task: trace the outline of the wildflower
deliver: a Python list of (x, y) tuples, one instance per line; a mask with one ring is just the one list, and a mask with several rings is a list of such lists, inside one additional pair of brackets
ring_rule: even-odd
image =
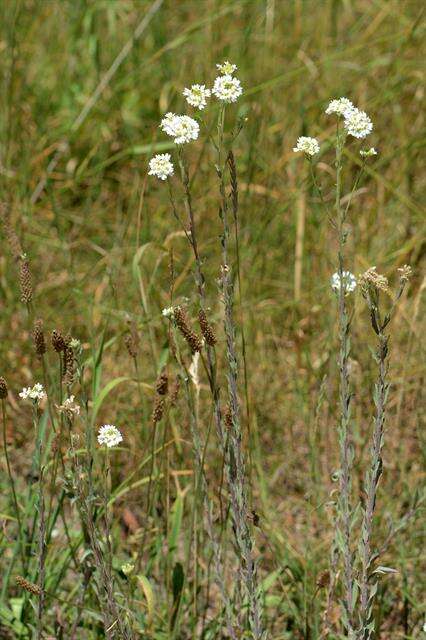
[(69, 344), (70, 348), (74, 350), (79, 350), (81, 347), (81, 341), (76, 338), (72, 338)]
[(231, 75), (229, 73), (216, 78), (213, 86), (212, 93), (220, 100), (226, 103), (233, 103), (240, 97), (243, 91), (239, 80)]
[(167, 307), (169, 308), (164, 308), (162, 311), (162, 315), (167, 318), (172, 318), (174, 314), (174, 308), (172, 307)]
[(360, 151), (360, 155), (365, 158), (377, 155), (378, 152), (377, 151), (374, 147), (369, 148), (371, 149), (366, 150), (362, 150)]
[(375, 266), (369, 268), (366, 272), (361, 275), (359, 279), (361, 286), (364, 290), (371, 286), (378, 290), (381, 290), (385, 292), (389, 292), (388, 282), (387, 278), (377, 273)]
[(98, 434), (98, 442), (100, 445), (104, 445), (109, 448), (111, 448), (118, 445), (123, 439), (122, 435), (118, 428), (113, 425), (107, 424), (100, 427)]
[(206, 107), (207, 103), (207, 98), (211, 97), (211, 91), (204, 86), (206, 85), (193, 84), (190, 89), (186, 88), (184, 89), (183, 94), (187, 102), (192, 106), (202, 110)]
[(293, 149), (294, 152), (304, 152), (307, 156), (312, 156), (320, 152), (320, 146), (316, 138), (302, 136), (298, 138), (296, 146)]
[(76, 396), (72, 395), (68, 397), (70, 398), (65, 399), (62, 405), (58, 406), (58, 410), (62, 413), (65, 413), (71, 417), (74, 415), (80, 415), (80, 407), (75, 401), (75, 397)]
[(411, 278), (413, 273), (412, 268), (408, 265), (403, 265), (403, 267), (397, 269), (400, 273), (400, 282), (402, 283), (406, 283)]
[(371, 133), (373, 127), (373, 123), (367, 114), (363, 111), (354, 108), (347, 110), (344, 114), (344, 126), (348, 133), (349, 134), (357, 138), (364, 138)]
[(130, 563), (125, 563), (121, 566), (121, 570), (126, 576), (130, 574), (131, 574), (134, 568), (134, 564)]
[(176, 144), (180, 144), (187, 143), (198, 138), (199, 132), (199, 125), (197, 121), (186, 115), (177, 115), (170, 112), (161, 120), (160, 127), (165, 133), (173, 138)]
[[(343, 271), (342, 275), (343, 277), (343, 290), (346, 295), (354, 291), (357, 285), (357, 282), (355, 276), (351, 272), (347, 271)], [(339, 292), (341, 287), (341, 281), (340, 276), (338, 272), (333, 274), (331, 281), (331, 286), (334, 291)]]
[(237, 69), (237, 65), (233, 64), (226, 60), (225, 62), (216, 64), (216, 66), (219, 71), (222, 75), (232, 75)]
[(46, 395), (42, 384), (37, 383), (32, 387), (24, 387), (23, 390), (19, 393), (19, 397), (24, 400), (30, 400), (34, 402), (34, 404), (38, 404)]
[(171, 156), (168, 152), (164, 154), (158, 154), (153, 157), (149, 162), (149, 170), (148, 175), (153, 175), (157, 177), (162, 180), (165, 180), (174, 173), (174, 169), (173, 165), (171, 161)]
[(329, 104), (325, 111), (326, 115), (330, 115), (334, 113), (340, 116), (346, 115), (344, 114), (350, 111), (355, 108), (352, 102), (348, 99), (344, 97), (340, 97), (342, 98), (332, 100)]

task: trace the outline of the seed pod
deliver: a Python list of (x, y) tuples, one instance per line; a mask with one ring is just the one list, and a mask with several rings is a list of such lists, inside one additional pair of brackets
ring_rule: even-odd
[(46, 353), (46, 345), (44, 336), (43, 325), (43, 321), (40, 319), (34, 323), (33, 334), (33, 338), (35, 350), (36, 354), (40, 357)]
[(214, 346), (217, 341), (216, 337), (208, 320), (204, 309), (199, 309), (199, 322), (202, 334), (206, 342), (210, 346)]
[(28, 304), (31, 302), (33, 295), (32, 280), (30, 268), (28, 259), (26, 257), (22, 257), (20, 261), (19, 272), (19, 280), (21, 292), (21, 301), (26, 304)]
[(168, 389), (168, 378), (167, 374), (163, 372), (158, 378), (156, 384), (156, 390), (158, 394), (163, 396), (167, 395)]
[(2, 400), (6, 398), (8, 394), (8, 387), (6, 381), (3, 377), (0, 377), (0, 399)]
[(155, 401), (154, 407), (152, 415), (152, 420), (154, 424), (158, 423), (162, 419), (164, 411), (164, 397), (160, 396), (157, 395)]
[(60, 332), (60, 331), (54, 329), (52, 333), (51, 339), (52, 345), (54, 349), (57, 353), (61, 353), (65, 350), (66, 344), (64, 338)]
[(17, 584), (23, 589), (33, 594), (34, 595), (38, 595), (38, 596), (42, 594), (42, 589), (37, 585), (27, 580), (23, 577), (19, 575), (15, 578)]
[(180, 381), (179, 377), (176, 376), (170, 395), (170, 404), (171, 406), (175, 406), (177, 401), (180, 388)]
[(180, 331), (187, 342), (191, 349), (192, 353), (200, 352), (202, 347), (201, 339), (199, 337), (192, 329), (189, 324), (188, 319), (184, 311), (181, 307), (176, 307), (174, 310), (174, 318), (177, 326)]

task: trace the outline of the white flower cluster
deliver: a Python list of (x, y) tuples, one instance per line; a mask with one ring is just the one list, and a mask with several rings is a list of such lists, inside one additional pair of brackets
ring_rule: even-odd
[[(226, 103), (233, 103), (240, 97), (243, 91), (240, 81), (232, 75), (238, 67), (234, 64), (226, 61), (216, 65), (221, 75), (216, 78), (212, 89), (207, 88), (205, 84), (194, 84), (189, 88), (183, 89), (183, 94), (188, 104), (202, 111), (207, 105), (207, 101), (213, 93), (217, 99)], [(178, 145), (185, 144), (198, 139), (200, 127), (196, 120), (187, 115), (180, 115), (168, 111), (161, 121), (160, 129), (173, 139), (174, 143)], [(156, 154), (149, 162), (149, 168), (148, 175), (152, 175), (164, 181), (174, 174), (174, 169), (170, 154)]]
[(167, 318), (172, 318), (174, 314), (174, 308), (172, 307), (167, 307), (169, 308), (164, 308), (162, 311), (162, 315)]
[(302, 152), (309, 156), (312, 156), (320, 152), (320, 146), (316, 138), (302, 136), (298, 138), (296, 146), (293, 149), (294, 152)]
[[(357, 285), (357, 282), (355, 277), (351, 272), (347, 271), (343, 271), (342, 275), (343, 285), (343, 290), (346, 295), (354, 291)], [(331, 286), (334, 291), (338, 293), (341, 287), (341, 280), (338, 271), (332, 275), (331, 280)]]
[(378, 152), (377, 151), (374, 147), (369, 148), (371, 149), (365, 150), (361, 150), (360, 153), (361, 157), (369, 157), (377, 155)]
[(36, 404), (38, 404), (46, 395), (42, 384), (37, 383), (32, 387), (24, 387), (23, 390), (19, 393), (19, 397), (24, 400), (29, 400)]
[(72, 395), (63, 401), (62, 405), (58, 406), (58, 410), (62, 413), (64, 413), (70, 416), (75, 415), (80, 415), (80, 407), (75, 401), (75, 397), (76, 396)]
[(211, 91), (204, 86), (206, 85), (195, 84), (188, 88), (184, 88), (183, 94), (187, 102), (192, 106), (202, 110), (206, 107), (207, 103), (207, 98), (211, 97)]
[(118, 428), (114, 425), (107, 424), (100, 427), (98, 434), (97, 440), (100, 445), (104, 445), (109, 448), (117, 446), (123, 439), (122, 435)]
[(367, 114), (355, 107), (351, 101), (344, 97), (342, 97), (331, 101), (325, 111), (327, 115), (333, 114), (333, 113), (344, 118), (344, 126), (348, 134), (349, 134), (357, 138), (364, 138), (371, 133), (373, 127), (373, 123)]
[(174, 171), (173, 163), (171, 161), (171, 156), (168, 152), (164, 154), (157, 154), (150, 160), (149, 165), (149, 170), (148, 175), (153, 175), (157, 177), (162, 180), (166, 180), (169, 176), (173, 175)]
[(197, 139), (199, 134), (199, 126), (198, 122), (189, 116), (185, 115), (177, 115), (170, 112), (161, 120), (160, 128), (168, 135), (173, 138), (176, 144), (184, 144)]
[(229, 74), (225, 74), (217, 77), (215, 80), (212, 92), (220, 101), (227, 103), (233, 103), (240, 97), (243, 91), (240, 81), (235, 77)]
[(237, 65), (233, 64), (226, 60), (225, 62), (216, 64), (216, 66), (219, 71), (222, 75), (232, 75), (237, 69)]

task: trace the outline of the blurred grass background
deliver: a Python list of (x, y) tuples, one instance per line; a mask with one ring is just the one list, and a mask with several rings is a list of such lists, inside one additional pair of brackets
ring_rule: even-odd
[[(102, 380), (133, 374), (122, 340), (131, 319), (138, 323), (142, 334), (141, 375), (148, 389), (154, 382), (159, 362), (166, 358), (167, 330), (160, 311), (169, 304), (169, 250), (173, 250), (177, 278), (175, 295), (192, 297), (191, 256), (171, 217), (165, 186), (145, 176), (152, 152), (170, 147), (157, 128), (165, 111), (186, 111), (181, 91), (194, 82), (212, 84), (217, 62), (228, 59), (236, 63), (245, 94), (233, 109), (245, 122), (235, 147), (240, 183), (242, 297), (238, 319), (243, 319), (247, 343), (250, 425), (246, 424), (254, 508), (262, 517), (258, 543), (268, 572), (287, 565), (306, 593), (313, 593), (318, 569), (325, 568), (331, 533), (327, 505), (334, 487), (332, 476), (337, 467), (336, 410), (336, 321), (329, 279), (335, 268), (335, 238), (302, 161), (291, 152), (298, 135), (316, 135), (324, 145), (317, 169), (327, 199), (333, 183), (332, 121), (323, 114), (328, 100), (345, 95), (370, 114), (375, 126), (370, 142), (380, 151), (357, 189), (350, 215), (349, 266), (356, 274), (373, 265), (392, 279), (397, 267), (410, 263), (416, 275), (396, 318), (392, 349), (392, 392), (380, 509), (382, 519), (402, 517), (416, 488), (424, 481), (424, 434), (421, 423), (424, 359), (422, 294), (425, 241), (424, 210), (424, 92), (425, 26), (423, 2), (411, 0), (185, 0), (160, 2), (151, 20), (78, 128), (79, 115), (152, 4), (146, 0), (6, 1), (2, 3), (1, 179), (3, 200), (10, 204), (13, 221), (31, 261), (36, 290), (36, 312), (50, 329), (58, 326), (82, 340), (88, 350), (105, 336)], [(389, 562), (400, 572), (383, 582), (383, 638), (404, 637), (404, 625), (420, 629), (425, 554), (418, 525), (411, 526), (396, 540)], [(14, 394), (33, 379), (37, 366), (31, 345), (27, 315), (20, 301), (16, 271), (3, 239), (0, 258), (1, 360)], [(216, 281), (219, 269), (217, 183), (206, 137), (190, 151), (199, 176), (194, 181), (196, 215), (208, 279), (207, 293), (214, 321), (220, 317)], [(371, 409), (368, 393), (374, 374), (367, 314), (358, 298), (353, 326), (352, 367), (356, 408), (354, 412), (360, 482), (368, 449)], [(133, 384), (121, 384), (101, 407), (103, 419), (127, 426), (138, 418), (138, 397)], [(347, 150), (347, 189), (357, 172), (359, 143), (353, 143)], [(277, 626), (305, 602), (289, 606), (287, 596), (276, 596)], [(26, 434), (17, 402), (10, 425), (25, 453)], [(191, 464), (187, 449), (173, 461), (178, 470)], [(140, 283), (145, 285), (146, 306), (141, 308)], [(187, 437), (185, 417), (178, 426)], [(53, 170), (46, 173), (51, 160), (58, 157)], [(44, 191), (36, 188), (47, 177)], [(26, 464), (15, 454), (15, 464)]]

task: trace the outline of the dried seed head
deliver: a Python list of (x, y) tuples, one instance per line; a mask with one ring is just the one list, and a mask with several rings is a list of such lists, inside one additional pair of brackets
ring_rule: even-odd
[(154, 407), (152, 415), (152, 420), (154, 424), (158, 423), (162, 419), (164, 411), (164, 397), (162, 396), (158, 396), (157, 394), (155, 401)]
[(66, 340), (66, 344), (65, 348), (63, 352), (63, 378), (65, 383), (69, 385), (73, 384), (75, 370), (74, 363), (74, 354), (73, 350), (70, 345), (71, 340)]
[(43, 325), (43, 321), (40, 319), (35, 321), (33, 331), (33, 338), (35, 350), (37, 355), (41, 356), (46, 353), (46, 345), (44, 336)]
[(412, 268), (408, 265), (403, 265), (403, 267), (397, 269), (400, 273), (400, 280), (401, 284), (404, 284), (410, 280), (413, 274)]
[(136, 358), (138, 351), (137, 345), (136, 345), (132, 335), (128, 334), (127, 334), (124, 339), (125, 345), (129, 354), (131, 358)]
[(180, 331), (187, 342), (191, 349), (192, 353), (200, 352), (202, 347), (202, 343), (199, 337), (192, 329), (189, 324), (189, 322), (185, 312), (181, 307), (175, 307), (174, 310), (174, 318), (177, 326)]
[(177, 401), (180, 388), (180, 380), (177, 376), (172, 387), (170, 395), (170, 404), (171, 406), (175, 406)]
[(156, 385), (156, 390), (158, 394), (163, 396), (167, 395), (168, 389), (168, 378), (167, 374), (164, 372), (162, 373), (161, 373), (157, 380)]
[(371, 286), (375, 288), (376, 290), (380, 290), (384, 292), (389, 293), (388, 281), (387, 278), (381, 275), (376, 272), (376, 268), (377, 267), (373, 266), (360, 276), (360, 283), (363, 290), (367, 289)]
[(15, 578), (17, 584), (23, 589), (35, 595), (41, 595), (42, 593), (42, 589), (37, 585), (27, 580), (23, 577), (19, 575)]
[(19, 274), (19, 280), (21, 292), (21, 301), (26, 304), (28, 304), (31, 302), (33, 295), (32, 280), (30, 268), (28, 259), (24, 256), (22, 256), (20, 261)]
[(51, 339), (52, 345), (54, 349), (57, 353), (61, 353), (65, 350), (66, 344), (65, 340), (62, 334), (58, 330), (54, 329), (52, 333)]
[(6, 381), (3, 377), (0, 377), (0, 399), (2, 399), (2, 400), (6, 398), (8, 394), (8, 387)]
[(21, 244), (17, 235), (11, 223), (9, 213), (5, 204), (1, 205), (0, 217), (2, 218), (4, 233), (7, 241), (10, 247), (12, 254), (17, 262), (23, 255), (23, 250)]
[(316, 585), (318, 588), (322, 588), (328, 586), (330, 582), (330, 573), (327, 569), (319, 574), (316, 581)]
[(229, 404), (228, 403), (224, 416), (224, 420), (226, 427), (231, 428), (233, 425), (231, 408)]
[(210, 346), (214, 346), (217, 341), (216, 337), (208, 320), (204, 309), (199, 309), (199, 322), (202, 334), (206, 342)]

